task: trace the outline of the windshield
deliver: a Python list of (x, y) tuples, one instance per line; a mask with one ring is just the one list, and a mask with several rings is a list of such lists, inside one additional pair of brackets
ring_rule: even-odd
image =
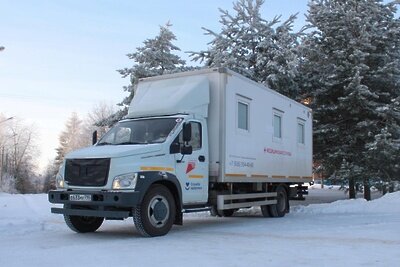
[(140, 144), (163, 143), (166, 139), (173, 131), (178, 125), (182, 120), (181, 118), (159, 118), (157, 119), (147, 119), (135, 120), (123, 121), (118, 123), (103, 136), (97, 145), (117, 145)]

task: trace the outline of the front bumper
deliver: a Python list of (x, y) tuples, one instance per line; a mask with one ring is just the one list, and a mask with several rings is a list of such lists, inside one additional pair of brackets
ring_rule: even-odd
[[(76, 216), (82, 216), (101, 217), (117, 219), (123, 219), (132, 216), (132, 209), (140, 203), (140, 193), (138, 192), (103, 191), (83, 191), (51, 190), (48, 194), (49, 202), (56, 204), (64, 204), (64, 208), (51, 208), (52, 213)], [(70, 201), (70, 194), (91, 195), (91, 201)]]

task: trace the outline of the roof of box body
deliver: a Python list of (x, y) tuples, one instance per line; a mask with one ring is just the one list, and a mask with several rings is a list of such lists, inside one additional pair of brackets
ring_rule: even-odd
[(193, 113), (198, 114), (204, 117), (208, 117), (209, 91), (209, 79), (205, 76), (200, 75), (198, 76), (183, 76), (171, 78), (169, 79), (163, 76), (163, 78), (141, 80), (138, 85), (135, 95), (130, 105), (127, 118), (134, 118), (152, 116), (156, 116), (176, 114), (184, 114)]
[(273, 93), (289, 100), (296, 105), (301, 106), (311, 112), (310, 108), (271, 89), (242, 75), (223, 67), (219, 68), (210, 68), (178, 73), (168, 74), (140, 79), (135, 95), (130, 105), (127, 118), (133, 118), (151, 116), (157, 116), (184, 113), (200, 113), (203, 117), (207, 117), (207, 106), (209, 102), (209, 83), (207, 79), (206, 74), (217, 72), (235, 76), (245, 80)]

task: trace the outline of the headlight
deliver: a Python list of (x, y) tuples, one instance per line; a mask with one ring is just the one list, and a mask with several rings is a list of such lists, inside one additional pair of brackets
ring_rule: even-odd
[(138, 174), (136, 173), (127, 173), (129, 174), (125, 174), (117, 176), (114, 178), (112, 186), (113, 189), (135, 189), (135, 188), (137, 181)]
[(64, 188), (65, 184), (64, 179), (59, 172), (56, 176), (56, 186), (59, 190), (60, 189)]

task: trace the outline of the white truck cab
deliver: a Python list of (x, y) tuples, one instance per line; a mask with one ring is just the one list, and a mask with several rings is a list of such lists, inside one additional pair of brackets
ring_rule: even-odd
[(63, 214), (67, 225), (76, 232), (92, 232), (97, 230), (105, 219), (122, 219), (133, 217), (136, 228), (144, 236), (166, 235), (174, 224), (182, 224), (182, 213), (209, 210), (215, 215), (230, 216), (238, 209), (253, 206), (261, 206), (264, 216), (280, 217), (289, 211), (289, 199), (302, 199), (307, 192), (303, 184), (311, 181), (312, 149), (312, 121), (311, 110), (304, 106), (227, 69), (217, 68), (148, 78), (140, 81), (126, 117), (118, 123), (97, 142), (92, 146), (69, 153), (56, 178), (57, 190), (49, 191), (49, 202), (63, 204), (62, 208), (52, 208), (53, 213)]

